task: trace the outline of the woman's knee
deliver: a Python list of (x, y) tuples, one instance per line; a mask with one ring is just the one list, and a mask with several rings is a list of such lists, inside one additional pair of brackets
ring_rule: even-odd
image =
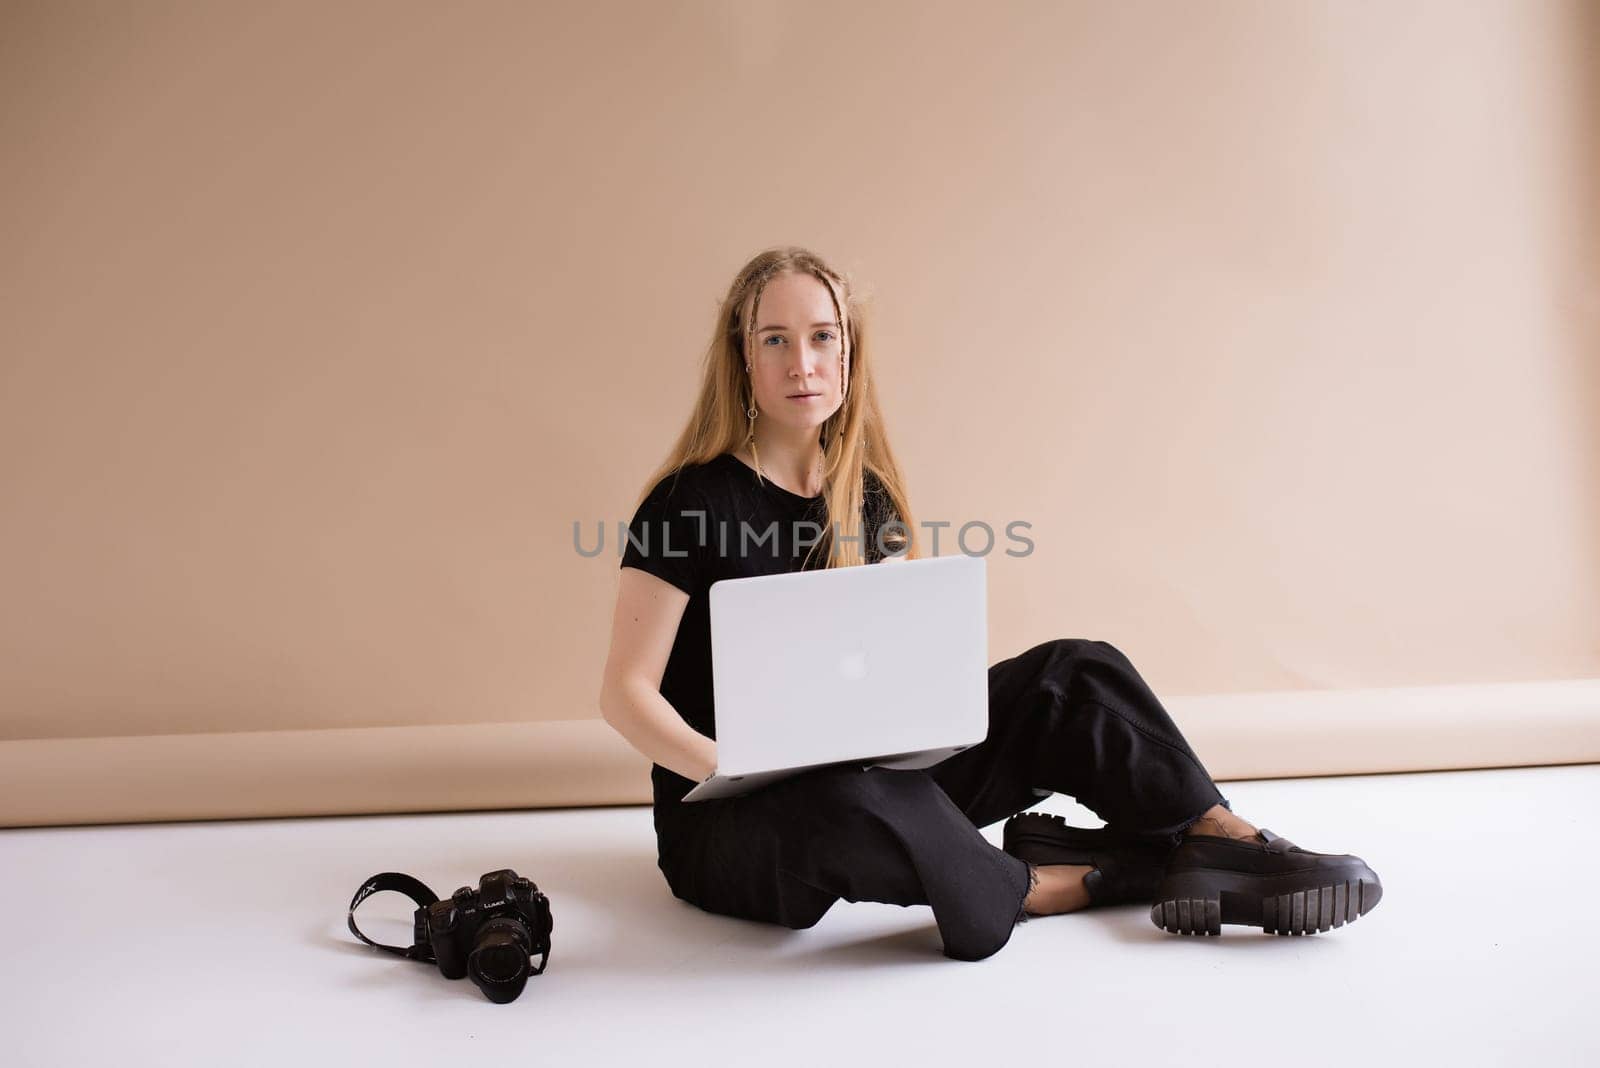
[(1109, 664), (1121, 671), (1133, 670), (1132, 662), (1121, 649), (1109, 642), (1102, 640), (1082, 638), (1058, 638), (1043, 643), (1035, 648), (1041, 653), (1044, 663), (1043, 672), (1052, 676), (1069, 674), (1079, 666), (1091, 663)]
[(1041, 647), (1057, 653), (1079, 656), (1109, 657), (1126, 659), (1125, 654), (1116, 646), (1109, 642), (1103, 640), (1073, 637), (1063, 637), (1044, 642)]

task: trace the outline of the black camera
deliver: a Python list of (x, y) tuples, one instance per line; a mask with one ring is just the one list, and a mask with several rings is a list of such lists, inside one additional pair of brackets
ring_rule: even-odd
[[(510, 868), (483, 874), (478, 891), (462, 886), (449, 899), (435, 902), (419, 910), (418, 923), (425, 921), (425, 933), (443, 975), (454, 980), (468, 975), (492, 1002), (505, 1003), (519, 996), (530, 972), (531, 955), (548, 952), (551, 917), (546, 898), (529, 879), (519, 877)], [(533, 975), (543, 971), (542, 962)]]
[[(408, 875), (384, 872), (367, 880), (352, 899), (348, 919), (349, 929), (365, 943), (413, 959), (435, 962), (446, 979), (470, 977), (491, 1002), (508, 1003), (520, 996), (529, 975), (542, 974), (548, 961), (553, 920), (548, 900), (532, 881), (518, 876), (511, 868), (483, 874), (477, 891), (463, 885), (448, 899), (439, 899), (426, 885)], [(363, 899), (382, 890), (396, 890), (407, 894), (420, 905), (414, 913), (414, 944), (408, 949), (376, 943), (358, 931), (353, 913)], [(531, 963), (535, 954), (541, 958), (537, 967)]]

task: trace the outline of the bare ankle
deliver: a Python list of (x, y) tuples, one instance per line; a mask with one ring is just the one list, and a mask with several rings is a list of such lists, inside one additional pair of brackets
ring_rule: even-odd
[(1036, 867), (1037, 882), (1024, 903), (1024, 910), (1032, 915), (1049, 915), (1072, 911), (1086, 907), (1090, 903), (1087, 889), (1083, 883), (1084, 876), (1094, 869), (1084, 865), (1044, 865)]
[(1182, 833), (1186, 836), (1195, 835), (1206, 835), (1245, 840), (1251, 840), (1257, 837), (1258, 829), (1219, 804), (1214, 806), (1196, 820)]

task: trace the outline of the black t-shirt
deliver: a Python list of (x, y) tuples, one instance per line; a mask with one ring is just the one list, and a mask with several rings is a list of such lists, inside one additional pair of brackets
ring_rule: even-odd
[[(620, 566), (637, 568), (661, 578), (690, 595), (660, 684), (660, 692), (691, 727), (710, 738), (716, 738), (709, 617), (709, 587), (723, 579), (818, 569), (826, 565), (826, 543), (810, 548), (826, 534), (824, 497), (801, 497), (757, 476), (756, 471), (729, 452), (705, 463), (690, 465), (661, 479), (641, 502), (629, 526)], [(681, 799), (696, 783), (664, 767), (651, 764), (655, 823), (658, 834), (710, 802), (682, 804)], [(863, 503), (865, 542), (862, 555), (869, 564), (882, 559), (875, 534), (894, 514), (880, 482), (869, 470), (864, 477)]]

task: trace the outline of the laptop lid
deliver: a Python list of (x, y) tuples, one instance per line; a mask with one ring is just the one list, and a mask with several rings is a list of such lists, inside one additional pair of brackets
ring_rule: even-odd
[(986, 560), (964, 554), (718, 581), (709, 590), (718, 763), (717, 778), (975, 744), (984, 740), (988, 730)]

